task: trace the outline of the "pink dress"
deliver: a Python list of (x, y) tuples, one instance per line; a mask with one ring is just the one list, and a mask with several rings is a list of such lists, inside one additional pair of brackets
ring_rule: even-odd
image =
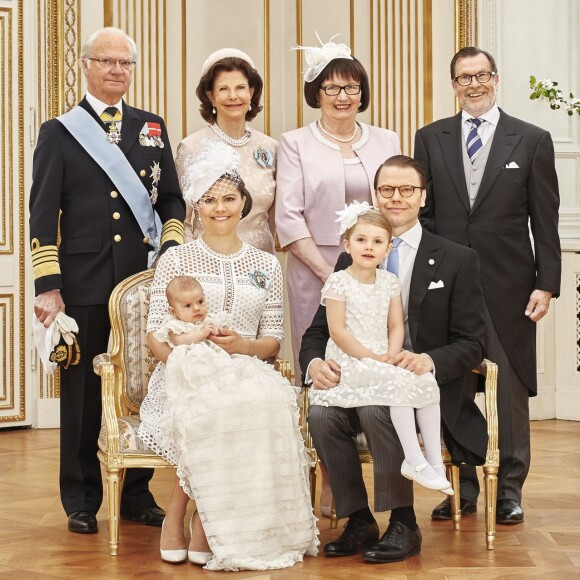
[[(373, 186), (376, 170), (386, 159), (401, 152), (396, 133), (361, 123), (362, 134), (360, 140), (351, 147), (358, 157), (343, 160), (339, 147), (321, 135), (315, 123), (308, 126), (282, 135), (279, 150), (276, 203), (276, 228), (281, 245), (285, 246), (300, 239), (311, 237), (327, 262), (334, 265), (343, 248), (335, 213), (354, 200), (375, 203)], [(320, 303), (321, 281), (307, 266), (289, 252), (286, 274), (287, 294), (289, 302), (292, 343), (296, 384), (300, 385), (300, 370), (298, 358), (302, 336), (309, 326)]]

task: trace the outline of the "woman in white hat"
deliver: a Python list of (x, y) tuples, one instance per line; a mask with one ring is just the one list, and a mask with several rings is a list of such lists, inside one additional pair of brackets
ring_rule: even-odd
[[(241, 239), (253, 246), (273, 254), (275, 250), (273, 208), (275, 192), (275, 179), (277, 144), (275, 140), (248, 125), (262, 109), (260, 102), (262, 93), (263, 82), (251, 58), (239, 49), (225, 48), (212, 53), (203, 64), (196, 93), (200, 101), (200, 114), (209, 125), (185, 138), (178, 146), (176, 160), (177, 171), (181, 178), (184, 171), (183, 160), (197, 152), (200, 142), (205, 139), (223, 142), (235, 149), (240, 157), (240, 174), (253, 199), (253, 207), (248, 217), (239, 226), (238, 233)], [(185, 242), (200, 236), (202, 231), (202, 225), (198, 214), (189, 206), (185, 221)]]

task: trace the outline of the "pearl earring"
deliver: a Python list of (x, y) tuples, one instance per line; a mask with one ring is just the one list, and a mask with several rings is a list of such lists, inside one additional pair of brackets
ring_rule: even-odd
[(212, 109), (212, 114), (215, 115), (216, 115), (216, 110), (215, 105)]
[(252, 109), (251, 102), (248, 109), (248, 111), (251, 111)]

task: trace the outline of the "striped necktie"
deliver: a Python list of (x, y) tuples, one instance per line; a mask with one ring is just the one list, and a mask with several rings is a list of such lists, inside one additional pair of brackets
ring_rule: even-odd
[(392, 241), (392, 248), (389, 254), (387, 262), (386, 270), (392, 273), (398, 277), (399, 275), (399, 256), (398, 249), (403, 239), (395, 237)]
[(466, 143), (467, 147), (467, 153), (472, 164), (478, 152), (482, 147), (483, 145), (480, 136), (478, 133), (478, 129), (485, 120), (477, 118), (472, 118), (468, 120), (470, 121), (472, 127), (467, 137)]
[(100, 118), (105, 125), (108, 130), (112, 123), (118, 123), (122, 121), (122, 115), (120, 111), (115, 107), (107, 107), (100, 116)]

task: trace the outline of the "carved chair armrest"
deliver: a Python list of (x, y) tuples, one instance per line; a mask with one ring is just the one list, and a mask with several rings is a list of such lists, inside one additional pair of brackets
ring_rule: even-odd
[(103, 353), (94, 357), (93, 362), (93, 369), (96, 375), (101, 376), (101, 370), (104, 364), (111, 362), (111, 358), (109, 353)]
[(485, 376), (485, 395), (486, 417), (488, 428), (488, 445), (486, 461), (486, 465), (499, 466), (498, 429), (497, 404), (497, 382), (498, 368), (497, 364), (485, 358), (476, 370), (473, 371), (484, 376)]
[(93, 366), (95, 373), (101, 377), (102, 400), (102, 424), (105, 428), (105, 432), (107, 441), (107, 449), (109, 454), (119, 454), (121, 450), (116, 400), (115, 387), (115, 370), (108, 353), (104, 353), (96, 356), (93, 360)]

